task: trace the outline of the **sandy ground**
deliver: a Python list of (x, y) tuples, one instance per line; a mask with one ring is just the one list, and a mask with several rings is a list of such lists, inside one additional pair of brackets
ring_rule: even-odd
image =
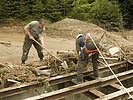
[[(11, 45), (7, 46), (7, 45), (0, 44), (0, 63), (4, 63), (9, 62), (15, 64), (19, 64), (20, 62), (21, 57), (22, 53), (22, 47), (25, 34), (19, 33), (0, 33), (0, 41), (11, 42)], [(70, 51), (75, 49), (74, 44), (74, 39), (70, 39), (58, 38), (51, 38), (46, 36), (44, 39), (45, 45), (46, 48), (53, 52), (59, 51), (63, 51), (70, 50)], [(30, 50), (29, 57), (27, 61), (27, 63), (34, 61), (38, 61), (40, 59), (37, 56), (37, 54), (35, 49), (32, 45), (32, 48)], [(44, 54), (45, 56), (46, 52), (44, 49)]]

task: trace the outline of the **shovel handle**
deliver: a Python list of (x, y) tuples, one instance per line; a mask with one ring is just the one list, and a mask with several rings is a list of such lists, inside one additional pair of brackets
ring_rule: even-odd
[(57, 57), (57, 56), (52, 53), (46, 48), (40, 44), (37, 40), (33, 39), (34, 41), (44, 49), (54, 57), (60, 61), (63, 62), (62, 60)]

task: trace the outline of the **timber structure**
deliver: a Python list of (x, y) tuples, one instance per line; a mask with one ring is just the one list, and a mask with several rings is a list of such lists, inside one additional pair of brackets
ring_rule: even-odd
[[(78, 84), (73, 83), (71, 80), (76, 77), (76, 72), (67, 74), (65, 75), (60, 75), (53, 77), (51, 77), (48, 79), (39, 83), (32, 83), (24, 85), (2, 89), (0, 91), (0, 99), (4, 99), (3, 100), (9, 97), (10, 98), (14, 96), (18, 96), (18, 100), (19, 98), (19, 96), (29, 90), (40, 86), (46, 82), (48, 82), (49, 86), (51, 87), (57, 85), (57, 86), (61, 84), (70, 83), (70, 85), (66, 87), (60, 88), (50, 92), (42, 93), (32, 96), (27, 96), (23, 98), (21, 98), (19, 99), (32, 100), (54, 100), (63, 99), (70, 95), (74, 95), (77, 94), (82, 93), (87, 96), (87, 95), (92, 94), (94, 95), (96, 100), (112, 100), (116, 99), (121, 98), (131, 99), (123, 88), (124, 87), (120, 86), (114, 75), (109, 75), (102, 77), (98, 80), (93, 80), (89, 77), (92, 73), (92, 71), (86, 71), (83, 73), (84, 75), (85, 82)], [(120, 81), (124, 81), (133, 78), (133, 73), (132, 64), (126, 61), (121, 62), (108, 65), (114, 70), (114, 71), (122, 68), (125, 70), (117, 73), (116, 74)], [(113, 90), (116, 90), (111, 93), (107, 94), (102, 91), (99, 90), (99, 88), (105, 88), (108, 87), (115, 89)], [(110, 72), (109, 68), (106, 66), (103, 67), (99, 69), (100, 74)], [(131, 87), (126, 87), (127, 91), (132, 95), (133, 95), (133, 86), (129, 86)]]

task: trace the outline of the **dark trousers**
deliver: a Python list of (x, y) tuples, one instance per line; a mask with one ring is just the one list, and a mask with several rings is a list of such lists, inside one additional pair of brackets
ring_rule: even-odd
[[(30, 39), (28, 35), (26, 35), (25, 38), (23, 46), (23, 51), (21, 61), (23, 62), (27, 60), (28, 58), (28, 54), (30, 49), (32, 45), (33, 44), (38, 54), (38, 57), (41, 59), (43, 59), (44, 56), (42, 51), (42, 47), (37, 44), (37, 43)], [(41, 44), (41, 41), (40, 40), (35, 38), (40, 44)]]
[(89, 56), (90, 55), (82, 52), (81, 53), (79, 57), (78, 65), (77, 72), (77, 80), (79, 81), (83, 81), (83, 71), (86, 66), (87, 66), (88, 62), (88, 61), (91, 57), (92, 60), (93, 66), (93, 75), (94, 77), (98, 77), (99, 76), (98, 63), (99, 53), (92, 54), (89, 58)]

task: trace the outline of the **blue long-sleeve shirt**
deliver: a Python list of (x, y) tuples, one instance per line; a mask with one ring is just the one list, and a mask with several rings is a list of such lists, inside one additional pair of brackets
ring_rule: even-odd
[(81, 52), (81, 46), (83, 48), (85, 44), (85, 38), (83, 37), (78, 37), (80, 38), (76, 39), (76, 48), (77, 54), (80, 50)]
[[(85, 44), (85, 37), (83, 36), (78, 38), (78, 39), (76, 39), (76, 51), (77, 51), (77, 53), (79, 53), (79, 51), (81, 51), (81, 48), (83, 48), (86, 47), (88, 50), (96, 50), (96, 48), (92, 41), (91, 41), (91, 39), (88, 39), (86, 44)], [(99, 43), (97, 41), (95, 41), (96, 44), (99, 47)], [(86, 45), (86, 46), (85, 46)]]

